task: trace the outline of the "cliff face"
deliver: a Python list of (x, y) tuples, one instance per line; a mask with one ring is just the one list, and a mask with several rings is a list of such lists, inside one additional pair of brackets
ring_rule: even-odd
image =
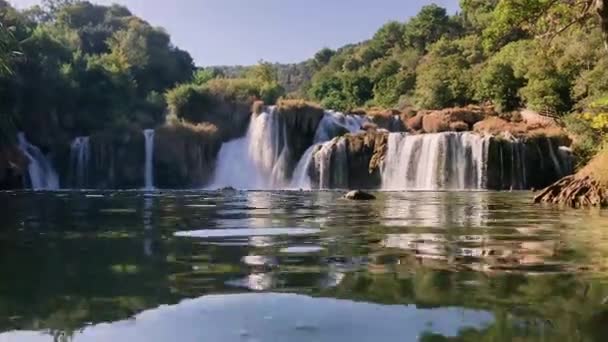
[(24, 154), (15, 146), (2, 146), (0, 149), (0, 190), (18, 189), (23, 187), (23, 178), (27, 171), (28, 161)]
[(167, 125), (157, 129), (155, 137), (154, 165), (155, 183), (158, 188), (200, 188), (208, 184), (212, 177), (216, 164), (216, 160), (222, 141), (215, 126), (209, 125)]
[(492, 138), (489, 148), (487, 172), (488, 176), (487, 183), (489, 189), (499, 190), (522, 189), (536, 189), (543, 188), (562, 177), (569, 175), (573, 172), (573, 160), (568, 149), (562, 146), (570, 144), (561, 137), (549, 137), (540, 136), (523, 138), (515, 141), (502, 138)]
[(294, 168), (306, 150), (313, 145), (317, 128), (324, 115), (324, 110), (320, 107), (314, 104), (300, 100), (280, 100), (276, 107), (276, 114), (278, 118), (279, 127), (283, 128), (282, 132), (284, 140), (287, 145), (289, 152), (287, 171), (287, 177), (290, 178)]
[(353, 188), (370, 189), (379, 188), (382, 182), (380, 168), (386, 154), (388, 133), (384, 132), (369, 131), (361, 134), (349, 134), (332, 140), (319, 147), (313, 154), (314, 161), (308, 171), (313, 188)]
[(142, 131), (136, 128), (121, 128), (101, 132), (91, 136), (90, 140), (91, 156), (89, 164), (89, 186), (93, 188), (108, 189), (118, 188), (125, 189), (142, 188), (144, 185), (143, 177), (145, 160), (145, 139)]

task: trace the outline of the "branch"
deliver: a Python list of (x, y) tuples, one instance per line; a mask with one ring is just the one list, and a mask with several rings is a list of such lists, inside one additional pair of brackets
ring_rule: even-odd
[[(594, 0), (585, 0), (581, 2), (586, 6), (583, 9), (582, 14), (572, 20), (564, 26), (556, 31), (552, 32), (547, 32), (543, 34), (536, 37), (542, 39), (549, 37), (549, 42), (553, 40), (557, 36), (564, 32), (574, 25), (582, 22), (588, 19), (594, 2)], [(572, 5), (576, 6), (577, 4)]]

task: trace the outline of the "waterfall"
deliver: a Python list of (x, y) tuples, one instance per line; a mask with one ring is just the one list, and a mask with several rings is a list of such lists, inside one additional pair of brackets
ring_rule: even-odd
[(280, 189), (288, 187), (310, 189), (310, 181), (308, 172), (313, 164), (313, 153), (320, 147), (315, 145), (321, 143), (348, 132), (358, 131), (367, 118), (360, 116), (348, 115), (331, 111), (326, 111), (316, 130), (313, 145), (304, 154), (295, 168), (291, 180), (289, 178), (289, 164), (293, 157), (288, 145), (286, 127), (281, 121), (275, 107), (271, 106), (259, 115), (252, 115), (247, 134), (242, 138), (230, 141), (222, 145), (218, 157), (214, 180), (210, 188), (215, 189), (229, 186), (240, 189)]
[(29, 178), (29, 186), (34, 190), (54, 190), (59, 189), (59, 179), (54, 169), (50, 160), (41, 152), (39, 148), (29, 143), (26, 138), (24, 133), (19, 133), (18, 136), (19, 148), (29, 160), (28, 170)]
[(89, 137), (77, 137), (72, 142), (70, 151), (70, 184), (75, 188), (84, 188), (88, 186), (88, 167), (90, 159), (90, 141)]
[(260, 115), (252, 114), (249, 127), (245, 137), (224, 143), (220, 149), (214, 182), (211, 188), (219, 188), (229, 186), (240, 189), (271, 189), (281, 186), (286, 170), (286, 166), (289, 150), (285, 140), (286, 136), (285, 127), (281, 127), (275, 107), (269, 107)]
[(147, 129), (143, 131), (145, 138), (145, 166), (144, 171), (145, 189), (149, 190), (154, 189), (154, 174), (153, 170), (154, 156), (154, 143), (155, 131), (152, 129)]
[(382, 173), (382, 188), (386, 190), (431, 190), (454, 189), (481, 189), (486, 187), (488, 154), (490, 138), (468, 133), (447, 133), (412, 135), (401, 133), (390, 133), (388, 139), (388, 149)]
[(338, 188), (348, 188), (348, 170), (346, 150), (346, 143), (344, 139), (333, 139), (346, 133), (353, 133), (361, 131), (362, 125), (370, 120), (367, 117), (358, 115), (349, 115), (333, 111), (326, 111), (317, 128), (313, 145), (306, 151), (300, 160), (295, 170), (291, 185), (292, 188), (311, 189), (312, 186), (309, 172), (312, 166), (319, 171), (319, 189)]
[(308, 173), (313, 163), (313, 156), (319, 146), (313, 145), (306, 150), (296, 167), (293, 175), (291, 184), (292, 188), (307, 189), (311, 189), (312, 185)]

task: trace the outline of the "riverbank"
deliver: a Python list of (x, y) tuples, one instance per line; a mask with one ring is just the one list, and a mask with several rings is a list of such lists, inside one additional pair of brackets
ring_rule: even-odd
[(588, 207), (608, 207), (608, 148), (604, 148), (592, 159), (590, 163), (574, 175), (566, 177), (553, 184), (539, 193), (534, 200), (537, 203), (547, 203), (563, 205), (575, 208)]

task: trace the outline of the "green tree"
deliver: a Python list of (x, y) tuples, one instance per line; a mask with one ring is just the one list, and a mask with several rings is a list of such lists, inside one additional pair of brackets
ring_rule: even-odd
[(422, 108), (435, 109), (458, 105), (463, 105), (472, 101), (471, 79), (471, 71), (470, 66), (459, 47), (458, 44), (442, 39), (431, 47), (429, 53), (421, 63), (416, 71), (417, 75), (416, 82), (416, 87), (414, 96), (416, 104)]
[(498, 62), (491, 62), (485, 66), (477, 77), (476, 90), (476, 97), (480, 102), (489, 101), (493, 103), (498, 111), (506, 111), (514, 109), (521, 104), (521, 99), (519, 96), (519, 91), (524, 85), (524, 80), (516, 77), (511, 65)]
[(423, 7), (420, 12), (407, 23), (404, 28), (404, 41), (405, 45), (424, 51), (427, 47), (441, 38), (450, 34), (453, 30), (453, 24), (445, 9), (434, 4)]
[(578, 1), (562, 0), (501, 0), (495, 8), (491, 24), (484, 32), (487, 48), (496, 48), (518, 37), (517, 32), (524, 32), (532, 37), (552, 39), (556, 36), (574, 27), (583, 25), (593, 19), (597, 18), (604, 33), (604, 38), (607, 49), (608, 47), (608, 4), (605, 0), (582, 0)]

